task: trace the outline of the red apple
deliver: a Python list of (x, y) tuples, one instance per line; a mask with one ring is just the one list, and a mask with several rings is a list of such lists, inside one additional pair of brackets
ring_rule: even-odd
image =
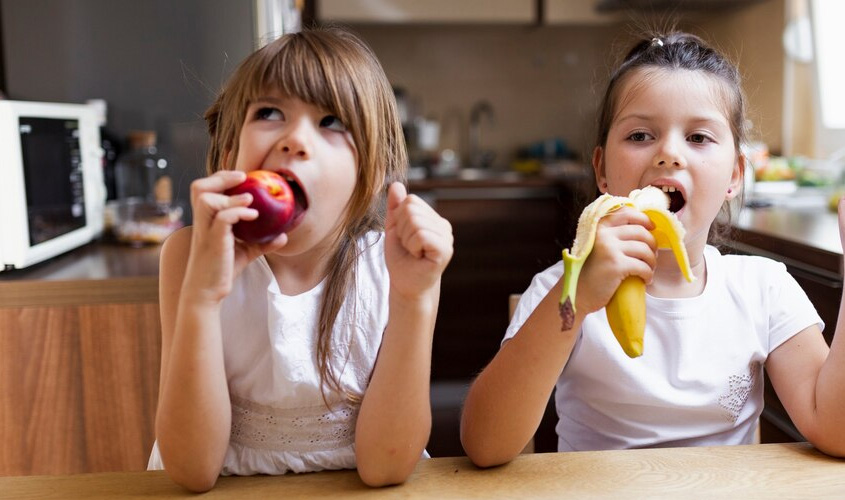
[(253, 200), (249, 207), (258, 210), (259, 214), (258, 218), (254, 220), (241, 220), (233, 226), (234, 235), (245, 242), (260, 244), (269, 242), (284, 231), (293, 217), (295, 210), (295, 199), (293, 191), (287, 182), (279, 175), (273, 172), (265, 170), (257, 170), (248, 172), (246, 181), (226, 191), (226, 195), (234, 195), (244, 193), (252, 194)]

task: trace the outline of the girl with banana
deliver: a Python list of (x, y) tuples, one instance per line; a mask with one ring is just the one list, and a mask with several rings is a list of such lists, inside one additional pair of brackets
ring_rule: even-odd
[[(738, 444), (752, 443), (763, 406), (763, 368), (799, 431), (822, 452), (845, 457), (845, 320), (841, 308), (837, 331), (830, 349), (822, 336), (823, 321), (783, 264), (762, 257), (722, 255), (712, 243), (730, 216), (730, 202), (740, 194), (746, 161), (739, 147), (745, 140), (744, 100), (738, 68), (698, 37), (678, 32), (663, 36), (647, 36), (634, 46), (611, 76), (600, 111), (597, 144), (591, 159), (602, 196), (581, 214), (575, 242), (564, 253), (563, 261), (536, 275), (522, 296), (498, 353), (470, 387), (462, 416), (461, 439), (468, 456), (480, 467), (509, 462), (524, 448), (536, 430), (554, 388), (559, 451)], [(840, 204), (840, 233), (845, 233), (845, 203)]]

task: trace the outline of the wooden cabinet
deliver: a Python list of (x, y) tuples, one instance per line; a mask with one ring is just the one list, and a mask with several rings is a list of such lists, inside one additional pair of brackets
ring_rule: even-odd
[(601, 12), (597, 10), (596, 0), (428, 0), (424, 1), (410, 0), (317, 0), (315, 9), (316, 17), (321, 21), (375, 24), (541, 24), (552, 25), (588, 25), (607, 24), (626, 20), (625, 15), (618, 12)]
[(524, 292), (534, 275), (561, 259), (560, 250), (571, 242), (574, 228), (569, 205), (575, 202), (565, 188), (555, 184), (519, 185), (487, 185), (475, 182), (426, 190), (412, 190), (429, 201), (441, 215), (453, 225), (455, 254), (443, 275), (439, 311), (435, 331), (432, 364), (432, 380), (459, 380), (472, 378), (490, 361), (497, 351), (508, 324), (508, 299), (510, 294)]
[(32, 475), (144, 470), (152, 447), (160, 361), (160, 326), (157, 292), (157, 248), (134, 249), (103, 246), (96, 243), (34, 268), (0, 274), (0, 451), (0, 475)]
[(542, 0), (543, 8), (543, 20), (545, 24), (552, 25), (562, 25), (566, 24), (579, 25), (586, 25), (607, 24), (626, 19), (617, 13), (599, 12), (596, 8), (597, 3), (596, 0)]
[[(453, 226), (455, 253), (442, 278), (441, 298), (434, 336), (432, 360), (432, 433), (427, 449), (434, 456), (464, 455), (459, 438), (460, 411), (466, 391), (471, 381), (497, 353), (509, 322), (509, 296), (526, 290), (534, 275), (561, 259), (561, 249), (571, 244), (580, 209), (576, 206), (586, 198), (570, 183), (535, 179), (516, 182), (495, 182), (425, 181), (411, 185), (411, 191), (430, 202)], [(534, 450), (540, 452), (556, 451), (557, 441), (554, 429), (556, 418), (551, 401), (534, 441)]]
[(353, 23), (505, 23), (528, 24), (536, 22), (536, 11), (535, 0), (428, 0), (424, 1), (412, 0), (319, 0), (316, 5), (316, 15), (319, 20)]

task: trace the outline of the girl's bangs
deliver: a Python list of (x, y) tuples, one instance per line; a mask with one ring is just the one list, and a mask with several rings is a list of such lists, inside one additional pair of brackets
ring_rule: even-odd
[(350, 78), (340, 68), (329, 66), (331, 58), (323, 58), (305, 43), (294, 43), (290, 42), (280, 48), (278, 52), (262, 61), (263, 67), (256, 73), (260, 76), (252, 81), (247, 98), (251, 101), (263, 93), (279, 91), (288, 96), (297, 98), (308, 104), (315, 105), (336, 116), (349, 126), (349, 115), (343, 110), (353, 110), (355, 103), (349, 82)]

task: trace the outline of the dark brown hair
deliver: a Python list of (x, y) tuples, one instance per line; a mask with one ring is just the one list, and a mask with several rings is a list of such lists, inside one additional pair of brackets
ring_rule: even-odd
[[(736, 65), (697, 36), (682, 32), (672, 32), (667, 35), (648, 33), (633, 46), (611, 74), (599, 111), (596, 143), (597, 147), (605, 147), (612, 122), (618, 112), (621, 88), (624, 82), (647, 69), (683, 70), (698, 71), (713, 78), (722, 83), (721, 87), (726, 116), (733, 135), (736, 154), (742, 156), (741, 147), (747, 140), (746, 119), (746, 99), (742, 89), (741, 76)], [(720, 241), (729, 232), (731, 216), (731, 206), (727, 201), (723, 206), (719, 217), (711, 228), (710, 239)]]
[(315, 28), (283, 36), (253, 53), (242, 62), (205, 115), (211, 140), (206, 162), (208, 174), (223, 169), (233, 169), (238, 150), (240, 132), (250, 103), (271, 88), (321, 108), (340, 119), (352, 136), (358, 158), (356, 188), (347, 206), (327, 272), (327, 282), (320, 310), (317, 352), (318, 367), (325, 400), (325, 388), (345, 394), (348, 398), (357, 399), (360, 395), (349, 394), (340, 384), (341, 367), (333, 366), (331, 359), (332, 331), (341, 306), (348, 295), (354, 293), (358, 240), (368, 231), (384, 229), (386, 187), (396, 180), (404, 183), (407, 169), (407, 153), (393, 91), (376, 56), (364, 42), (350, 32), (337, 28)]

